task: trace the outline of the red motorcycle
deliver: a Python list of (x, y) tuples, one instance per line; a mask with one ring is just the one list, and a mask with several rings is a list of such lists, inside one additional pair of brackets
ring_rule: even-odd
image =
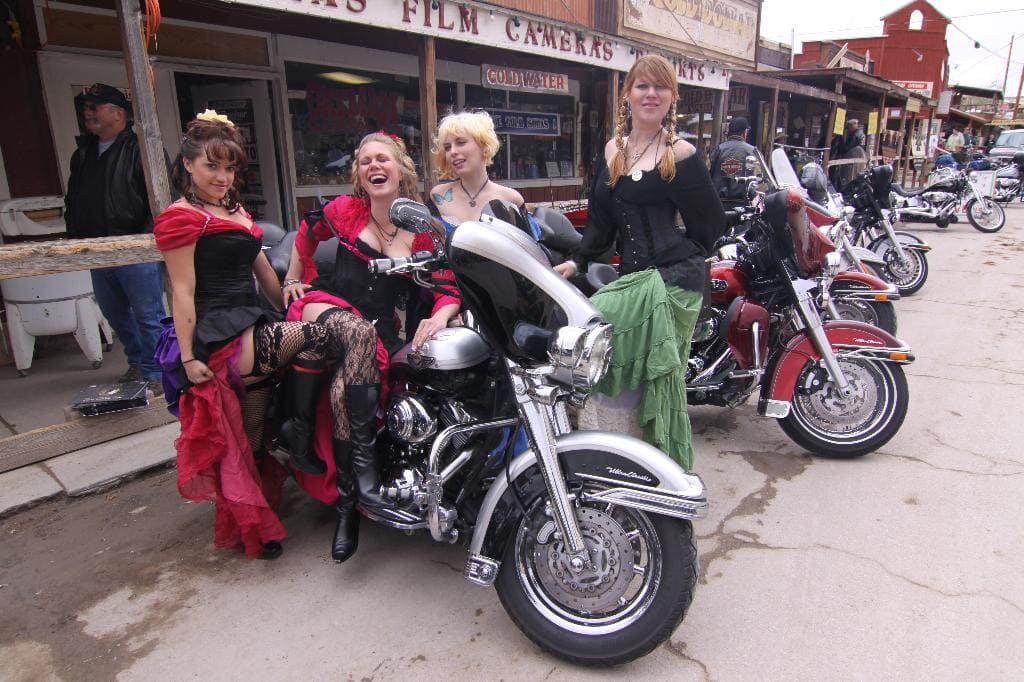
[(902, 366), (913, 361), (911, 348), (888, 332), (861, 322), (844, 320), (824, 321), (819, 312), (821, 283), (838, 274), (839, 258), (831, 241), (812, 225), (801, 191), (785, 189), (769, 194), (743, 234), (732, 238), (726, 250), (732, 257), (711, 266), (711, 304), (703, 310), (693, 337), (687, 375), (687, 393), (689, 403), (737, 407), (759, 388), (758, 414), (778, 419), (781, 427), (796, 443), (814, 453), (834, 457), (857, 457), (880, 448), (898, 432), (908, 410), (909, 392)]

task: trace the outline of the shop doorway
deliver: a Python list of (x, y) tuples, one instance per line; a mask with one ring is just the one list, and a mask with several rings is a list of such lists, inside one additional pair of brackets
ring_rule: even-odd
[(274, 131), (270, 82), (262, 79), (248, 79), (215, 75), (177, 72), (173, 75), (182, 130), (196, 114), (212, 108), (228, 116), (240, 130), (249, 156), (249, 164), (244, 173), (245, 184), (242, 191), (243, 204), (256, 220), (284, 225), (277, 146)]

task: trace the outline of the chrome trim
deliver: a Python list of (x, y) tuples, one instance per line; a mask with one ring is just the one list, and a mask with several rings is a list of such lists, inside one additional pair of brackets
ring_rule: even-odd
[[(654, 488), (638, 489), (634, 487), (622, 487), (582, 494), (582, 502), (591, 501), (606, 502), (622, 506), (684, 519), (705, 518), (708, 508), (707, 500), (693, 500), (684, 496)], [(603, 479), (601, 477), (579, 474), (580, 478), (591, 479)], [(603, 482), (621, 483), (604, 478)]]
[(842, 372), (824, 329), (821, 317), (810, 293), (816, 285), (812, 282), (798, 279), (790, 281), (796, 297), (796, 306), (805, 324), (808, 336), (821, 357), (821, 362), (825, 367), (830, 377), (840, 391), (845, 395), (849, 394), (852, 388), (849, 381)]
[[(602, 431), (576, 431), (556, 438), (556, 450), (560, 456), (565, 457), (579, 451), (598, 450), (618, 455), (647, 470), (662, 482), (655, 490), (696, 501), (706, 499), (704, 483), (699, 476), (685, 471), (663, 452), (643, 441), (618, 433)], [(486, 495), (480, 509), (469, 547), (470, 554), (479, 554), (488, 533), (492, 515), (497, 505), (508, 489), (507, 477), (501, 476), (495, 480)], [(510, 463), (509, 480), (514, 481), (537, 463), (537, 454), (528, 448)], [(620, 480), (617, 485), (627, 487)]]
[(397, 529), (409, 531), (424, 529), (428, 527), (428, 523), (419, 517), (401, 509), (389, 508), (388, 512), (408, 520), (401, 521), (375, 513), (373, 509), (358, 503), (357, 508), (364, 516), (373, 521)]
[[(897, 363), (898, 364), (909, 364), (913, 362), (915, 358), (910, 347), (905, 346), (893, 348), (891, 347), (868, 347), (856, 346), (845, 344), (836, 344), (835, 347), (837, 349), (836, 358), (859, 358), (863, 359)], [(906, 360), (895, 360), (888, 356), (892, 353), (904, 353), (908, 356)]]
[[(834, 294), (830, 297), (839, 299), (872, 301), (879, 300), (899, 300), (898, 289), (896, 293), (886, 290), (844, 290), (841, 294), (837, 295)], [(886, 295), (887, 299), (877, 299), (874, 297), (880, 294)]]
[(780, 419), (786, 418), (790, 414), (791, 404), (789, 401), (784, 401), (768, 399), (762, 402), (764, 403), (762, 416)]
[(466, 462), (460, 462), (461, 454), (445, 468), (444, 472), (440, 471), (440, 462), (441, 454), (456, 435), (483, 430), (508, 427), (520, 423), (518, 418), (503, 419), (469, 424), (459, 424), (443, 429), (433, 442), (428, 460), (428, 469), (424, 479), (427, 505), (425, 526), (430, 528), (431, 535), (437, 542), (454, 542), (458, 535), (452, 528), (451, 510), (444, 508), (441, 504), (445, 473), (450, 476)]
[(499, 562), (488, 557), (476, 554), (471, 554), (467, 559), (464, 571), (464, 576), (466, 580), (479, 586), (488, 587), (492, 586), (497, 576), (500, 569), (500, 562)]
[(686, 388), (688, 392), (692, 390), (697, 390), (701, 388), (707, 388), (697, 385), (710, 379), (721, 370), (723, 366), (731, 357), (731, 349), (727, 349), (706, 369), (688, 383)]

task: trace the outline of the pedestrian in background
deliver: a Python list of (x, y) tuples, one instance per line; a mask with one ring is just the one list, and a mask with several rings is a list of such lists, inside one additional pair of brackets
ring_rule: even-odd
[(715, 148), (710, 154), (710, 175), (715, 189), (722, 200), (732, 202), (746, 202), (746, 184), (735, 180), (737, 176), (747, 175), (745, 168), (746, 157), (754, 154), (754, 147), (746, 141), (751, 127), (745, 117), (734, 117), (729, 122), (727, 130), (727, 139)]
[[(72, 157), (65, 201), (65, 218), (68, 236), (74, 238), (108, 237), (152, 232), (153, 224), (136, 135), (132, 128), (131, 105), (120, 89), (96, 82), (75, 99), (80, 109), (86, 133), (78, 138), (78, 147)], [(160, 370), (154, 356), (164, 314), (162, 276), (159, 261), (114, 267), (93, 269), (91, 274), (94, 293), (101, 311), (122, 342), (129, 366), (120, 381), (147, 380), (154, 392), (161, 393)]]
[(860, 173), (865, 168), (867, 160), (867, 154), (864, 147), (865, 141), (865, 136), (863, 131), (860, 127), (858, 119), (849, 119), (846, 124), (843, 140), (843, 150), (842, 159), (855, 161), (840, 167), (840, 188), (844, 186)]

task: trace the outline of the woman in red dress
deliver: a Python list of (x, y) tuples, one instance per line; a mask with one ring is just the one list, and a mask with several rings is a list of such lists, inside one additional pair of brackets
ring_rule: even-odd
[(280, 555), (285, 529), (268, 502), (278, 496), (286, 471), (265, 454), (263, 425), (272, 386), (268, 374), (298, 358), (310, 362), (322, 356), (326, 341), (325, 329), (314, 323), (281, 321), (281, 315), (260, 305), (253, 276), (267, 300), (282, 309), (284, 302), (277, 276), (261, 251), (262, 232), (239, 202), (237, 187), (246, 158), (240, 134), (226, 117), (209, 110), (190, 123), (171, 173), (171, 181), (182, 196), (155, 219), (154, 234), (166, 263), (172, 289), (174, 326), (181, 352), (181, 368), (187, 388), (180, 397), (181, 436), (176, 440), (179, 492), (190, 500), (215, 502), (215, 545), (243, 549), (249, 558), (273, 559)]
[[(356, 151), (352, 174), (353, 196), (339, 196), (318, 213), (306, 217), (296, 238), (284, 287), (285, 301), (291, 301), (287, 319), (315, 321), (326, 329), (332, 354), (341, 358), (330, 378), (313, 370), (293, 373), (289, 378), (295, 388), (290, 402), (307, 417), (295, 423), (308, 424), (316, 410), (323, 385), (329, 380), (329, 410), (322, 408), (317, 421), (332, 423), (331, 443), (317, 439), (317, 450), (328, 469), (335, 470), (337, 523), (331, 557), (342, 563), (357, 550), (359, 516), (354, 507), (357, 498), (366, 513), (387, 520), (394, 516), (380, 496), (381, 479), (375, 455), (377, 410), (380, 403), (382, 378), (390, 355), (403, 345), (396, 308), (407, 302), (406, 330), (416, 348), (456, 317), (461, 303), (454, 295), (435, 294), (429, 313), (417, 322), (415, 311), (422, 290), (406, 278), (370, 275), (366, 264), (370, 259), (406, 257), (421, 250), (433, 250), (430, 234), (414, 234), (390, 223), (389, 208), (397, 197), (420, 199), (414, 164), (401, 141), (381, 131), (364, 136)], [(338, 244), (333, 271), (318, 274), (313, 258), (317, 244), (337, 235)]]

